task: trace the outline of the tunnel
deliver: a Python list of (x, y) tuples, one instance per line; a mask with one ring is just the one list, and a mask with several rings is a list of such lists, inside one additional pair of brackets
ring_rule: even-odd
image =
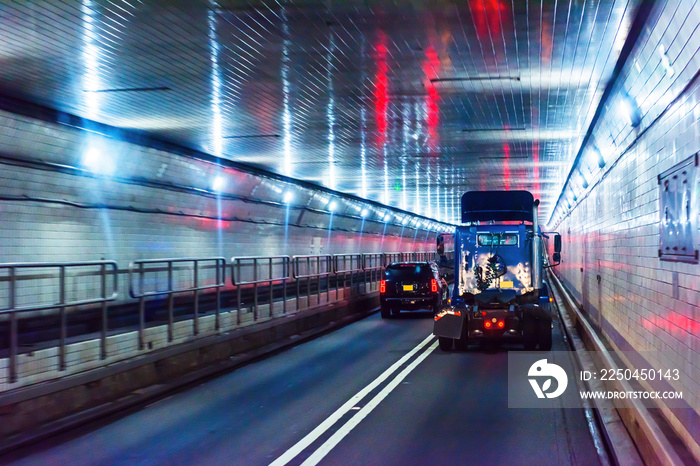
[(126, 0), (0, 1), (0, 464), (699, 464), (700, 448), (700, 4), (690, 0), (437, 0), (248, 0), (136, 1)]

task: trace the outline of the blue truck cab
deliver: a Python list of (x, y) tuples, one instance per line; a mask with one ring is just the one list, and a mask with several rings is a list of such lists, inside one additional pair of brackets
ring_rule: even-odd
[[(548, 260), (537, 218), (538, 203), (528, 191), (470, 191), (463, 195), (461, 201), (462, 226), (457, 226), (454, 237), (454, 286), (450, 302), (436, 314), (433, 333), (439, 337), (439, 345), (442, 350), (466, 349), (470, 341), (509, 338), (523, 342), (526, 349), (548, 351), (552, 345), (552, 318), (548, 289), (542, 278), (544, 268), (551, 266)], [(561, 239), (557, 234), (554, 239), (554, 265), (559, 262)]]

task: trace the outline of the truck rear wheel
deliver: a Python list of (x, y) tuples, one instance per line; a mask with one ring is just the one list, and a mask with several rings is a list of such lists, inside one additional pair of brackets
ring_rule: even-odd
[(534, 351), (538, 342), (538, 328), (536, 320), (529, 316), (525, 316), (522, 325), (522, 334), (523, 342), (525, 350), (530, 351)]
[(552, 347), (552, 334), (551, 321), (547, 320), (540, 320), (537, 322), (538, 326), (538, 343), (540, 351), (550, 351)]
[(450, 351), (452, 350), (453, 340), (452, 338), (444, 337), (439, 337), (439, 346), (442, 351)]

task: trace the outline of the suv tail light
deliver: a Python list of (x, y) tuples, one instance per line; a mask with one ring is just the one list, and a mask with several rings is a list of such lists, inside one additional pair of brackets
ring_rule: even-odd
[(436, 293), (438, 292), (437, 280), (435, 279), (431, 279), (431, 292)]
[(380, 285), (380, 293), (385, 293), (386, 291), (386, 280), (381, 280)]

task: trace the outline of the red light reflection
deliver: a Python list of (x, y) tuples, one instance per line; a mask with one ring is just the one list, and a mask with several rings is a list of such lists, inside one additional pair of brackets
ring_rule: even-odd
[(538, 142), (534, 142), (532, 151), (533, 161), (533, 169), (534, 189), (534, 193), (535, 197), (540, 198), (539, 171), (539, 146)]
[(426, 119), (428, 134), (428, 145), (431, 153), (436, 152), (438, 148), (438, 141), (436, 129), (439, 123), (439, 111), (438, 102), (440, 98), (436, 88), (430, 80), (437, 79), (440, 66), (440, 61), (434, 48), (430, 45), (426, 50), (426, 59), (423, 63), (423, 70), (426, 76), (425, 84), (428, 94), (426, 98), (426, 106), (427, 112)]
[(504, 159), (504, 176), (505, 190), (510, 190), (510, 166), (509, 168), (510, 149), (508, 143), (503, 143)]
[(509, 18), (506, 14), (506, 6), (500, 3), (499, 0), (470, 0), (470, 6), (477, 33), (480, 38), (485, 38), (491, 35), (501, 34), (501, 17)]
[(377, 70), (377, 75), (375, 85), (375, 110), (377, 122), (377, 127), (378, 135), (377, 144), (381, 149), (386, 142), (387, 122), (388, 98), (388, 65), (386, 59), (387, 51), (386, 44), (386, 35), (380, 31), (378, 42), (376, 46), (377, 56), (376, 60)]
[(686, 332), (692, 335), (698, 335), (700, 332), (700, 323), (675, 312), (670, 312), (667, 316), (663, 317), (654, 315), (649, 320), (645, 319), (643, 321), (643, 325), (645, 328), (653, 333), (661, 329), (670, 334), (678, 338), (684, 337)]

